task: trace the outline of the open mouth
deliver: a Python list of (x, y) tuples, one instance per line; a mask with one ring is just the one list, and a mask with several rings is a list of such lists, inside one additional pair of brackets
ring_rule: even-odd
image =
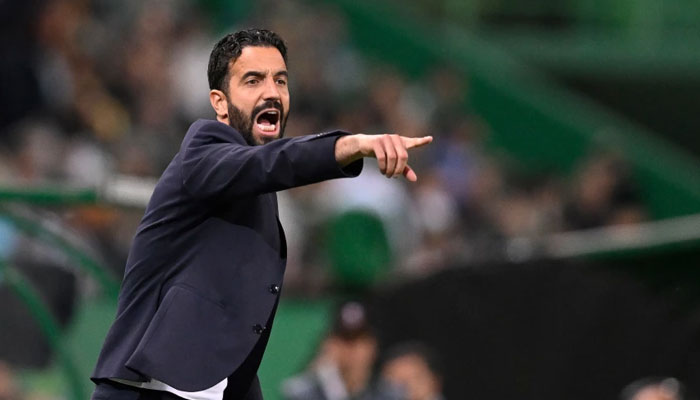
[(278, 124), (280, 119), (280, 114), (279, 110), (273, 109), (268, 109), (260, 112), (257, 117), (255, 121), (257, 126), (262, 132), (267, 133), (272, 133), (277, 131)]

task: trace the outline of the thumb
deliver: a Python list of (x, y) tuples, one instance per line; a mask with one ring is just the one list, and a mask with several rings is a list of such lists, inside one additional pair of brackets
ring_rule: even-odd
[(413, 169), (409, 166), (407, 164), (404, 169), (403, 174), (408, 181), (415, 182), (418, 180), (417, 176)]
[(409, 149), (417, 147), (423, 146), (433, 141), (433, 136), (426, 136), (417, 138), (407, 137), (401, 136), (401, 139), (406, 149)]

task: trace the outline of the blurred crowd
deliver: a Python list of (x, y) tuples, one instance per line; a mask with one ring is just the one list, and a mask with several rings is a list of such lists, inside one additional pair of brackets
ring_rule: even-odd
[[(286, 400), (443, 400), (445, 367), (441, 356), (425, 343), (413, 340), (391, 344), (386, 348), (380, 348), (376, 334), (361, 302), (349, 301), (339, 305), (327, 335), (321, 342), (316, 354), (303, 372), (284, 381), (281, 387), (282, 398)], [(683, 384), (673, 377), (649, 377), (632, 382), (620, 390), (619, 400), (677, 400), (690, 399)]]
[[(287, 137), (334, 129), (374, 134), (392, 132), (413, 136), (429, 134), (437, 138), (431, 146), (414, 154), (413, 164), (420, 180), (411, 186), (400, 180), (387, 181), (371, 168), (352, 181), (333, 181), (280, 193), (281, 213), (289, 241), (288, 289), (309, 293), (318, 291), (339, 280), (354, 283), (346, 271), (364, 263), (367, 276), (353, 279), (361, 286), (387, 272), (417, 276), (454, 264), (506, 259), (505, 243), (511, 238), (640, 221), (646, 218), (644, 206), (624, 161), (613, 154), (595, 154), (581, 162), (578, 172), (568, 176), (552, 171), (528, 171), (485, 149), (490, 127), (468, 108), (469, 82), (448, 65), (440, 66), (419, 79), (409, 79), (388, 63), (367, 60), (351, 39), (342, 16), (331, 8), (311, 6), (303, 2), (285, 2), (268, 8), (270, 1), (257, 2), (244, 19), (224, 27), (225, 32), (248, 26), (264, 26), (280, 32), (290, 47), (292, 110)], [(0, 97), (4, 110), (0, 118), (0, 181), (5, 185), (37, 185), (54, 183), (99, 187), (109, 177), (118, 174), (140, 177), (157, 177), (176, 152), (189, 124), (198, 118), (213, 118), (207, 95), (206, 66), (210, 50), (218, 37), (210, 3), (189, 0), (112, 2), (96, 0), (36, 0), (24, 2), (4, 2), (0, 64), (3, 87)], [(117, 273), (121, 271), (141, 210), (98, 207), (73, 207), (59, 212), (66, 225), (85, 239)], [(379, 240), (367, 241), (375, 261), (336, 252), (333, 243), (347, 226), (365, 230)], [(340, 218), (350, 212), (365, 213), (363, 218)]]
[(377, 338), (368, 320), (364, 306), (357, 301), (349, 301), (340, 305), (333, 319), (330, 330), (321, 343), (316, 354), (305, 371), (284, 381), (281, 388), (282, 396), (285, 400), (444, 400), (442, 393), (442, 362), (434, 351), (423, 343), (410, 341), (396, 344), (380, 354)]

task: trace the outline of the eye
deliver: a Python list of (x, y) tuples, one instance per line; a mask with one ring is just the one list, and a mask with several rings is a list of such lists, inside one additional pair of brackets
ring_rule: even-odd
[(287, 80), (283, 78), (279, 78), (278, 80), (277, 78), (277, 84), (281, 85), (285, 85), (287, 84)]
[(248, 85), (255, 85), (259, 83), (259, 80), (257, 79), (250, 79), (245, 82), (247, 86)]

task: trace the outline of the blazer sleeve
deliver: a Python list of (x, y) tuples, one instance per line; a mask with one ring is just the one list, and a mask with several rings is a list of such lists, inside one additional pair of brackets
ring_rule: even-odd
[(181, 149), (182, 163), (182, 180), (184, 188), (196, 199), (223, 199), (273, 192), (335, 178), (358, 176), (362, 169), (362, 160), (357, 161), (342, 169), (335, 159), (335, 143), (338, 138), (349, 133), (337, 131), (294, 138), (279, 139), (265, 145), (251, 146), (246, 144), (238, 132), (223, 124), (213, 121), (208, 121), (197, 128), (194, 124), (191, 129), (197, 129), (190, 138), (186, 138)]

